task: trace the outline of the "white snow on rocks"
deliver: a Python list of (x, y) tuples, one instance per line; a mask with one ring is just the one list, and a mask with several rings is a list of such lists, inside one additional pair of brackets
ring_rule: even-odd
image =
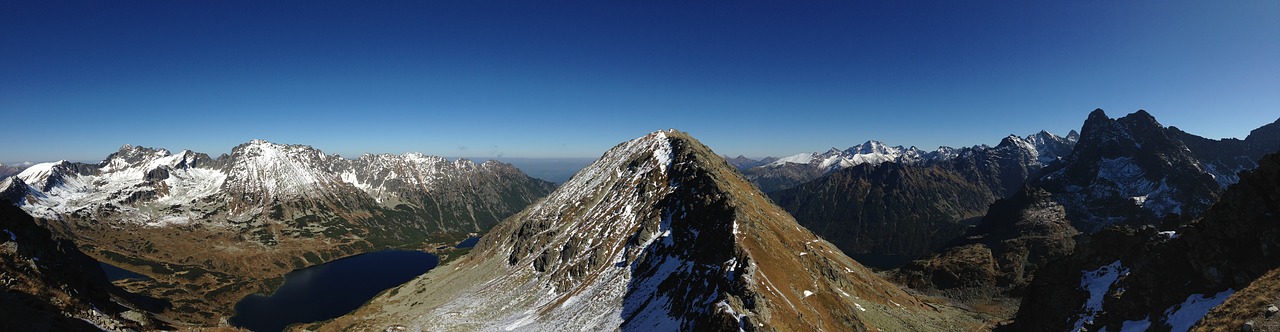
[(1205, 294), (1191, 294), (1183, 303), (1173, 306), (1165, 311), (1165, 322), (1172, 327), (1170, 331), (1177, 332), (1183, 332), (1187, 331), (1197, 322), (1201, 319), (1213, 308), (1221, 304), (1236, 291), (1233, 289), (1228, 289), (1210, 297)]
[(1117, 260), (1105, 266), (1097, 268), (1099, 269), (1082, 271), (1083, 274), (1080, 283), (1080, 287), (1089, 293), (1089, 298), (1081, 309), (1081, 313), (1079, 317), (1075, 322), (1072, 331), (1079, 331), (1087, 324), (1091, 323), (1102, 311), (1104, 298), (1110, 290), (1112, 286), (1119, 278), (1128, 274), (1129, 270), (1121, 265), (1121, 261)]

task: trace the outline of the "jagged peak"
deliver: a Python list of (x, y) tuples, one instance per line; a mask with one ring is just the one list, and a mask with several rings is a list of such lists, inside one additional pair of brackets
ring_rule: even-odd
[(1116, 120), (1132, 127), (1137, 126), (1144, 128), (1163, 128), (1163, 125), (1158, 122), (1155, 117), (1146, 111), (1141, 109), (1136, 112), (1127, 115)]
[(1096, 120), (1109, 120), (1110, 118), (1105, 112), (1102, 108), (1097, 108), (1091, 112), (1088, 116), (1086, 121), (1098, 119)]
[(1027, 140), (1019, 136), (1011, 134), (1002, 139), (1000, 143), (995, 148), (1012, 147), (1026, 145), (1028, 144)]

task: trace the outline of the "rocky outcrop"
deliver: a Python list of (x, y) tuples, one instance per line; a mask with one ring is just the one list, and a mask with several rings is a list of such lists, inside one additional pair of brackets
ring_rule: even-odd
[[(971, 235), (938, 254), (924, 259), (915, 261), (895, 271), (895, 279), (918, 289), (984, 288), (1010, 289), (1015, 296), (1022, 287), (1032, 279), (1039, 268), (1056, 259), (1070, 255), (1076, 244), (1073, 238), (1077, 233), (1066, 218), (1064, 208), (1051, 199), (1051, 195), (1046, 191), (1026, 188), (1017, 195), (994, 203), (980, 225), (969, 231)], [(979, 277), (956, 282), (957, 267), (975, 263), (979, 263), (973, 272), (964, 273)]]

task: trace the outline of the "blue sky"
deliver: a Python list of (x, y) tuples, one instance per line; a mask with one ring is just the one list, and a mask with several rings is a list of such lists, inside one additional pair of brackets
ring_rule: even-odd
[(664, 127), (686, 130), (723, 155), (775, 156), (854, 145), (869, 139), (925, 148), (993, 144), (1008, 133), (1027, 134), (1043, 129), (1059, 133), (1078, 128), (1091, 109), (1104, 108), (1113, 118), (1144, 108), (1166, 124), (1208, 137), (1239, 137), (1280, 117), (1280, 1), (955, 1), (660, 2), (316, 1), (174, 1), (152, 2), (7, 1), (0, 3), (0, 137), (0, 161), (99, 160), (123, 144), (194, 150), (217, 155), (253, 138), (308, 145), (339, 154), (420, 152), (444, 156), (595, 157), (617, 143)]

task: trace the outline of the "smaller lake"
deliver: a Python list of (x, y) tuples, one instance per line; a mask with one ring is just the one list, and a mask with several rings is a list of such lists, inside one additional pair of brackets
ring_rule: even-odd
[(472, 237), (464, 240), (456, 245), (455, 248), (471, 248), (475, 246), (478, 242), (480, 239), (480, 237)]
[(285, 283), (270, 296), (250, 295), (237, 303), (235, 309), (236, 315), (229, 320), (232, 325), (260, 332), (280, 331), (290, 324), (320, 321), (337, 317), (356, 309), (382, 291), (402, 284), (434, 268), (439, 263), (438, 256), (418, 251), (386, 250), (344, 258), (323, 264), (293, 271), (285, 275)]
[(102, 269), (106, 275), (107, 279), (111, 282), (128, 279), (145, 280), (151, 279), (144, 275), (102, 262), (99, 262)]

